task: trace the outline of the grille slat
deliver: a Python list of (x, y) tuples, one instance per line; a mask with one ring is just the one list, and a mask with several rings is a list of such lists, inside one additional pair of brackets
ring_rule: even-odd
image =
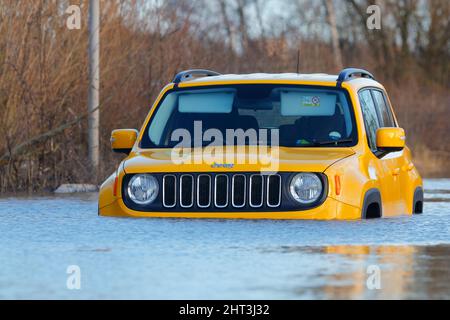
[(267, 178), (267, 205), (270, 207), (277, 207), (280, 205), (281, 201), (281, 176), (277, 175), (269, 175)]
[(172, 175), (165, 175), (163, 178), (163, 205), (168, 208), (172, 208), (176, 206), (176, 176)]
[(239, 174), (235, 174), (237, 175), (233, 175), (232, 182), (232, 203), (233, 207), (240, 208), (244, 207), (246, 203), (246, 179), (245, 175)]
[(250, 206), (255, 208), (262, 207), (264, 202), (264, 177), (260, 175), (253, 175), (250, 177), (250, 181), (249, 200)]
[(268, 176), (260, 174), (240, 173), (202, 173), (200, 174), (168, 174), (163, 176), (162, 181), (162, 203), (165, 208), (193, 208), (204, 209), (209, 208), (229, 210), (235, 209), (250, 210), (253, 208), (273, 208), (281, 206), (281, 198), (282, 180), (281, 176), (277, 174)]
[(228, 176), (223, 174), (218, 174), (220, 175), (216, 175), (215, 179), (214, 198), (214, 202), (216, 207), (219, 208), (223, 208), (227, 207), (228, 203), (228, 198), (229, 180)]
[(197, 204), (199, 208), (206, 208), (210, 206), (211, 204), (211, 176), (209, 175), (203, 174), (198, 176), (197, 181)]
[(194, 200), (194, 179), (192, 175), (182, 175), (180, 178), (180, 203), (181, 207), (185, 208), (189, 208), (193, 206)]

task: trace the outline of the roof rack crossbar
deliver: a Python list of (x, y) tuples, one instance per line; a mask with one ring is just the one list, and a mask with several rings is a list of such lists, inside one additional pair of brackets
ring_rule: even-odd
[(346, 68), (341, 71), (338, 77), (337, 82), (337, 86), (340, 87), (342, 86), (342, 83), (353, 78), (356, 74), (364, 78), (368, 78), (373, 80), (375, 79), (373, 75), (369, 72), (363, 69), (353, 68)]
[(220, 73), (213, 71), (201, 69), (191, 69), (193, 70), (189, 70), (183, 71), (179, 73), (174, 77), (173, 82), (173, 83), (178, 84), (181, 82), (187, 81), (194, 77), (195, 76), (217, 76), (221, 75)]

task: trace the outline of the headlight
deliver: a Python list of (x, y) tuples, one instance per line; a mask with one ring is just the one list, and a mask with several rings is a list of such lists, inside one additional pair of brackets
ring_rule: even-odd
[(317, 201), (321, 195), (323, 188), (321, 179), (315, 174), (311, 173), (299, 173), (291, 179), (290, 188), (290, 192), (293, 198), (300, 203), (305, 204), (311, 204)]
[(147, 174), (137, 174), (131, 178), (128, 184), (128, 195), (130, 199), (134, 202), (138, 204), (144, 205), (152, 203), (156, 198), (158, 194), (159, 190), (158, 182), (157, 182), (156, 178), (151, 175)]

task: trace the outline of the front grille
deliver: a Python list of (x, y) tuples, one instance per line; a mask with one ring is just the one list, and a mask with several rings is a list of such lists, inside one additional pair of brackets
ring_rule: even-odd
[(207, 211), (212, 212), (261, 212), (298, 211), (311, 209), (320, 205), (326, 200), (328, 192), (328, 181), (326, 175), (318, 173), (324, 187), (321, 197), (317, 202), (309, 205), (301, 205), (290, 195), (289, 184), (297, 172), (280, 172), (276, 174), (262, 174), (258, 172), (220, 172), (190, 173), (184, 172), (182, 173), (151, 173), (157, 180), (160, 187), (158, 195), (154, 202), (146, 205), (136, 204), (128, 195), (128, 185), (134, 174), (126, 174), (123, 179), (122, 187), (123, 203), (130, 209), (143, 212), (158, 212), (162, 211), (185, 212)]
[(267, 207), (268, 208), (275, 208), (281, 206), (282, 190), (282, 179), (280, 175), (243, 174), (239, 173), (227, 174), (217, 173), (209, 173), (207, 174), (188, 174), (174, 175), (172, 174), (164, 175), (162, 181), (163, 184), (162, 189), (163, 191), (162, 200), (164, 208), (173, 208), (177, 207), (185, 209), (195, 207), (203, 209), (207, 208), (224, 210), (228, 208), (247, 209)]

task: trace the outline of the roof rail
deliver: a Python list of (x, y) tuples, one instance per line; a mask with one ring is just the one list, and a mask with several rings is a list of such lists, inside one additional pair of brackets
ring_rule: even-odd
[(195, 76), (216, 76), (221, 75), (220, 73), (213, 71), (201, 69), (191, 69), (193, 70), (189, 70), (183, 71), (179, 73), (174, 77), (173, 82), (173, 83), (178, 84), (181, 82), (187, 81), (194, 77)]
[(338, 77), (337, 82), (337, 86), (340, 87), (342, 86), (342, 83), (350, 79), (355, 75), (359, 75), (364, 78), (368, 78), (373, 80), (375, 79), (373, 75), (369, 72), (363, 69), (353, 68), (346, 68), (341, 71)]

